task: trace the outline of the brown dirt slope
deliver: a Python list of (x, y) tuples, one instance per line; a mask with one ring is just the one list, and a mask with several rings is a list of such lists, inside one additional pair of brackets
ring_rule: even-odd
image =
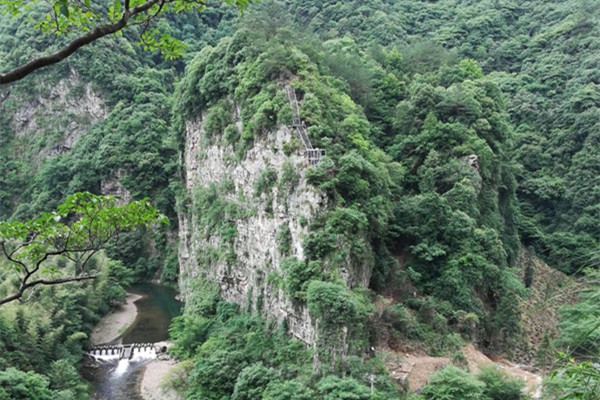
[(524, 343), (516, 347), (512, 357), (521, 364), (527, 364), (532, 365), (536, 363), (536, 359), (540, 345), (546, 334), (552, 340), (558, 336), (558, 325), (560, 318), (558, 311), (564, 304), (574, 304), (577, 300), (576, 289), (578, 285), (576, 281), (549, 266), (529, 251), (523, 249), (516, 263), (524, 280), (528, 270), (532, 282), (528, 290), (529, 295), (521, 300), (522, 317), (521, 324), (523, 331)]
[[(400, 385), (412, 392), (419, 392), (429, 383), (432, 375), (437, 371), (453, 363), (449, 357), (432, 357), (422, 353), (402, 353), (387, 349), (380, 352), (391, 375), (396, 381)], [(478, 374), (481, 367), (494, 365), (512, 376), (523, 380), (526, 385), (526, 391), (535, 399), (539, 398), (542, 380), (541, 376), (527, 370), (530, 368), (513, 364), (504, 359), (492, 360), (478, 350), (470, 343), (461, 350), (466, 357), (460, 366), (465, 367), (473, 374)]]

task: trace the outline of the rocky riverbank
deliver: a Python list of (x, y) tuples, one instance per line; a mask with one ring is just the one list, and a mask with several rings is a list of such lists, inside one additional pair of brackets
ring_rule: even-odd
[(167, 391), (162, 387), (162, 383), (171, 370), (178, 364), (175, 360), (171, 360), (157, 359), (146, 366), (143, 375), (140, 387), (140, 393), (144, 400), (183, 400), (179, 395), (172, 391)]

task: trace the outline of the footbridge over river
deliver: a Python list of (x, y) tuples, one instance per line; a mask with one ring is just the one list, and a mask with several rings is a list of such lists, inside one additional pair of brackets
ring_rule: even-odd
[(158, 352), (162, 350), (160, 345), (155, 343), (134, 343), (130, 344), (107, 344), (97, 345), (90, 348), (86, 354), (96, 359), (109, 359), (130, 360), (139, 355), (144, 358), (155, 358)]

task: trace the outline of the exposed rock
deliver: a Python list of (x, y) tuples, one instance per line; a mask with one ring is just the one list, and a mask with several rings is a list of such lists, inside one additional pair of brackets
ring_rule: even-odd
[(460, 159), (463, 162), (475, 172), (475, 176), (473, 182), (475, 188), (478, 193), (481, 191), (482, 185), (482, 180), (480, 166), (479, 161), (479, 157), (475, 154), (470, 154), (472, 155), (465, 156)]
[[(448, 357), (434, 357), (421, 353), (400, 353), (385, 349), (381, 349), (378, 353), (384, 361), (391, 376), (399, 385), (409, 389), (413, 392), (419, 392), (430, 383), (432, 375), (449, 365), (453, 364), (453, 360)], [(477, 349), (473, 344), (469, 344), (461, 349), (465, 359), (461, 365), (473, 374), (478, 374), (481, 368), (494, 366), (507, 373), (510, 377), (521, 379), (525, 384), (525, 393), (535, 399), (540, 398), (542, 385), (542, 376), (528, 371), (527, 367), (513, 364), (501, 358), (490, 358)]]
[(461, 158), (462, 161), (472, 168), (478, 173), (476, 174), (480, 174), (479, 158), (476, 154), (472, 154)]
[(132, 200), (132, 196), (128, 189), (127, 189), (121, 184), (121, 180), (125, 174), (125, 171), (121, 170), (118, 170), (115, 176), (107, 180), (101, 181), (101, 194), (107, 196), (112, 196), (118, 199), (118, 204), (122, 205), (130, 203)]
[(49, 150), (48, 155), (49, 157), (53, 157), (57, 155), (71, 151), (72, 147), (61, 144), (58, 144), (51, 149)]
[[(197, 188), (203, 188), (229, 181), (234, 189), (227, 196), (227, 200), (252, 211), (248, 218), (236, 221), (238, 233), (233, 246), (236, 256), (234, 264), (228, 266), (226, 260), (219, 260), (212, 266), (198, 265), (198, 255), (211, 248), (219, 248), (222, 239), (215, 235), (205, 238), (198, 231), (197, 218), (191, 210), (179, 214), (180, 232), (179, 260), (180, 264), (180, 288), (184, 299), (189, 295), (192, 281), (204, 275), (220, 285), (222, 298), (240, 304), (243, 309), (255, 312), (261, 312), (280, 323), (285, 319), (291, 335), (307, 344), (314, 343), (315, 329), (306, 307), (293, 304), (285, 295), (281, 286), (269, 280), (270, 276), (283, 276), (280, 266), (283, 256), (278, 249), (277, 237), (281, 226), (288, 225), (291, 235), (290, 254), (300, 260), (304, 260), (303, 239), (308, 232), (308, 223), (327, 206), (326, 196), (305, 181), (306, 161), (302, 154), (292, 154), (289, 158), (282, 152), (283, 144), (292, 140), (293, 131), (285, 126), (260, 138), (255, 139), (254, 147), (247, 152), (243, 160), (236, 162), (233, 147), (216, 143), (206, 144), (204, 128), (201, 121), (188, 122), (185, 155), (186, 175), (185, 180), (188, 193), (191, 198)], [(280, 180), (282, 173), (281, 167), (285, 161), (293, 163), (300, 181), (288, 195), (280, 196), (275, 186), (270, 194), (257, 197), (254, 192), (255, 184), (267, 167), (275, 169)], [(272, 201), (272, 212), (264, 211)], [(235, 124), (241, 129), (239, 117)]]
[[(63, 79), (50, 89), (47, 96), (40, 96), (27, 102), (15, 111), (13, 121), (17, 138), (31, 138), (43, 134), (47, 136), (49, 128), (55, 136), (57, 132), (59, 139), (40, 151), (40, 158), (53, 157), (71, 150), (80, 138), (88, 132), (90, 127), (107, 118), (108, 113), (107, 108), (98, 94), (93, 91), (90, 84), (83, 83), (75, 71), (71, 71), (69, 78)], [(49, 120), (53, 126), (47, 125)]]

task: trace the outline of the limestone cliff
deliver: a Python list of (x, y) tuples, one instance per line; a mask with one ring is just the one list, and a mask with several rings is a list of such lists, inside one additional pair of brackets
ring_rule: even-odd
[[(77, 162), (88, 163), (82, 173), (86, 174), (90, 168), (88, 160), (92, 158), (73, 157), (75, 161), (67, 162), (66, 158), (71, 156), (76, 148), (91, 131), (107, 119), (110, 109), (102, 93), (95, 91), (91, 83), (71, 68), (67, 74), (41, 75), (24, 80), (0, 91), (0, 135), (2, 142), (0, 157), (2, 168), (0, 183), (0, 191), (3, 195), (0, 204), (0, 219), (17, 216), (22, 219), (32, 217), (38, 212), (44, 210), (58, 202), (69, 192), (70, 176), (77, 173), (69, 168)], [(98, 192), (94, 184), (82, 186), (80, 181), (73, 185), (77, 191), (86, 191)]]
[(39, 161), (71, 150), (83, 135), (87, 133), (91, 127), (107, 118), (108, 112), (103, 100), (92, 88), (90, 83), (84, 82), (76, 71), (71, 70), (69, 76), (60, 80), (55, 84), (38, 88), (39, 94), (34, 96), (18, 91), (7, 98), (7, 104), (16, 96), (16, 109), (12, 112), (13, 118), (11, 122), (16, 137), (20, 139), (31, 140), (43, 137), (43, 145), (34, 161)]
[[(191, 201), (187, 209), (179, 213), (180, 233), (179, 261), (180, 265), (180, 288), (184, 298), (189, 295), (194, 280), (203, 274), (220, 285), (222, 297), (227, 301), (239, 303), (242, 308), (251, 312), (261, 312), (281, 323), (285, 319), (291, 335), (308, 344), (314, 343), (315, 329), (306, 307), (293, 303), (285, 294), (281, 284), (282, 271), (280, 263), (284, 256), (280, 247), (282, 233), (288, 236), (287, 255), (304, 260), (303, 239), (307, 234), (310, 221), (327, 206), (327, 197), (317, 189), (306, 182), (305, 175), (307, 166), (303, 151), (295, 150), (288, 156), (284, 154), (284, 144), (292, 142), (295, 135), (293, 129), (283, 126), (255, 140), (253, 147), (237, 160), (235, 148), (219, 140), (211, 142), (207, 141), (203, 118), (186, 124), (185, 161), (186, 168), (185, 185)], [(231, 254), (225, 255), (227, 244), (222, 234), (202, 231), (202, 213), (197, 211), (195, 195), (199, 192), (215, 185), (229, 186), (223, 195), (225, 201), (244, 211), (232, 221), (235, 237), (231, 243)], [(282, 181), (285, 167), (297, 174), (297, 181), (289, 188), (274, 184), (263, 193), (257, 193), (257, 186), (267, 171), (275, 171), (277, 183)], [(238, 108), (235, 118), (236, 129), (241, 130), (241, 123)], [(210, 257), (206, 255), (216, 253), (222, 256)]]

